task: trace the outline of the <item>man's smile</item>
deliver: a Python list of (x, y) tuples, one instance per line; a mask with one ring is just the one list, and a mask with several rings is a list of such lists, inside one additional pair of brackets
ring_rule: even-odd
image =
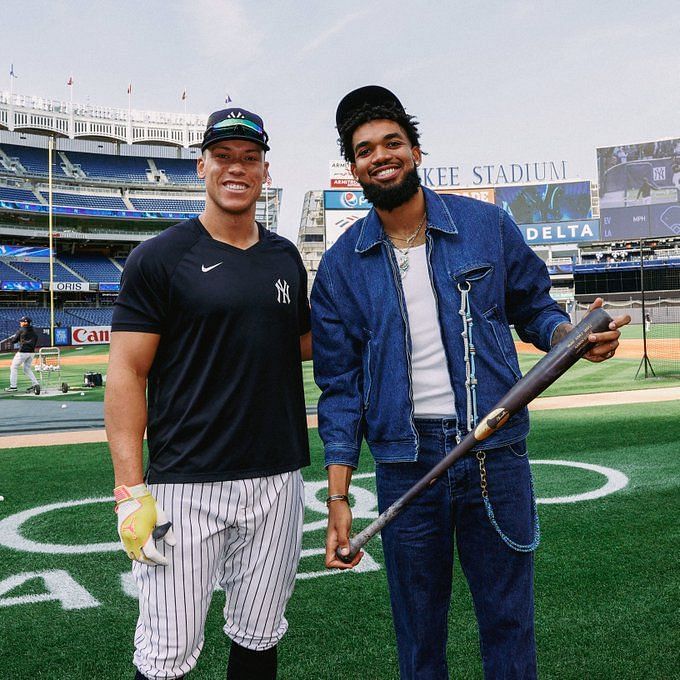
[(244, 191), (248, 189), (248, 185), (244, 183), (231, 181), (227, 181), (222, 184), (223, 187), (230, 191)]
[(396, 177), (400, 170), (399, 166), (392, 165), (381, 167), (371, 172), (371, 177), (378, 180), (390, 180)]

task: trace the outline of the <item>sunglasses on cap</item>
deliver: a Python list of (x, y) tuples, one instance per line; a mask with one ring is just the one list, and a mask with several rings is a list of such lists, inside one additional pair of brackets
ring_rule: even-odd
[(268, 141), (269, 137), (262, 126), (255, 122), (244, 118), (225, 118), (208, 127), (205, 132), (202, 149), (218, 141), (225, 139), (234, 139), (251, 140), (260, 144), (267, 151), (269, 150)]

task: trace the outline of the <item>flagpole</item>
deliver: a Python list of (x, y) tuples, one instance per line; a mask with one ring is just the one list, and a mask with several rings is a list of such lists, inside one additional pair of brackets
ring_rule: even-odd
[(132, 139), (132, 131), (131, 108), (132, 84), (130, 81), (127, 92), (128, 96), (128, 143), (132, 144), (133, 140)]
[(50, 345), (54, 347), (54, 273), (53, 250), (53, 181), (52, 164), (54, 140), (50, 135), (48, 142), (48, 221), (49, 243), (49, 277), (50, 299)]

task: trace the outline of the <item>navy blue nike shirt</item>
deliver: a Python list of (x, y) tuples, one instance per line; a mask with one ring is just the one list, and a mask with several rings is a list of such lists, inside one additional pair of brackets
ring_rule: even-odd
[(309, 457), (299, 338), (310, 330), (307, 276), (298, 251), (291, 242), (259, 226), (259, 241), (245, 251), (213, 239), (196, 217), (173, 226), (135, 248), (127, 260), (113, 314), (112, 330), (160, 334), (160, 342), (148, 379), (148, 439), (150, 458), (146, 478), (148, 483), (205, 482), (259, 477), (295, 470), (309, 464)]

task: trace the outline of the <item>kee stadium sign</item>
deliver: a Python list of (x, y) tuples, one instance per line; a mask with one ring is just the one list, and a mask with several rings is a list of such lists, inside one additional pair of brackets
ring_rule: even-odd
[[(427, 187), (435, 188), (486, 185), (493, 186), (509, 184), (553, 182), (567, 180), (567, 160), (550, 160), (548, 161), (534, 161), (515, 163), (473, 165), (471, 171), (471, 181), (461, 181), (461, 176), (466, 169), (459, 165), (424, 167), (418, 169), (422, 184)], [(330, 162), (330, 188), (360, 189), (351, 172), (349, 163), (337, 159)]]

